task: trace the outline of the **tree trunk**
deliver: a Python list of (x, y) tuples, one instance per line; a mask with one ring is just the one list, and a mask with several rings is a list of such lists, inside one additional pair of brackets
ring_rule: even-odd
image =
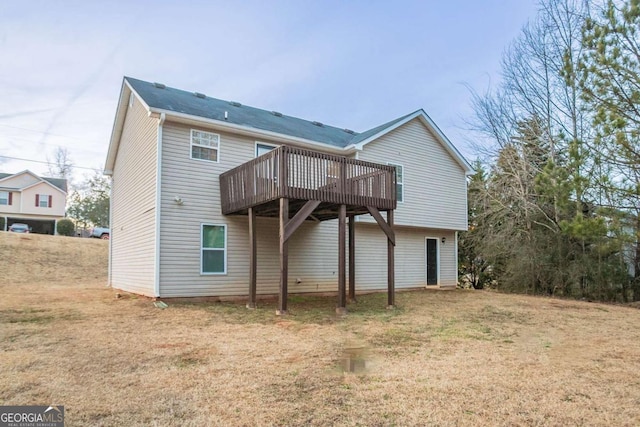
[(634, 265), (634, 278), (632, 286), (633, 292), (633, 301), (640, 301), (640, 215), (636, 214), (636, 240), (635, 244)]

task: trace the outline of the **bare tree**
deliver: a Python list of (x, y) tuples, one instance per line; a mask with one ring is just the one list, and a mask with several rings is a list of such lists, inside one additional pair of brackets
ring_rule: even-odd
[(514, 290), (553, 293), (610, 299), (617, 291), (615, 280), (623, 276), (614, 247), (607, 243), (610, 234), (604, 217), (595, 212), (599, 187), (596, 177), (602, 172), (601, 157), (594, 148), (595, 132), (593, 128), (594, 109), (584, 99), (580, 82), (580, 59), (584, 53), (582, 31), (589, 14), (589, 3), (582, 0), (540, 0), (538, 16), (524, 27), (520, 35), (505, 52), (502, 63), (503, 80), (499, 87), (482, 95), (473, 94), (473, 105), (475, 112), (474, 129), (493, 144), (493, 156), (489, 166), (486, 184), (470, 195), (470, 203), (483, 207), (475, 217), (477, 225), (470, 243), (480, 246), (471, 250), (489, 261), (499, 274), (498, 283), (509, 283)]
[(62, 178), (71, 181), (73, 170), (73, 164), (69, 154), (68, 149), (59, 146), (55, 150), (52, 157), (47, 156), (48, 170), (49, 176), (53, 178)]

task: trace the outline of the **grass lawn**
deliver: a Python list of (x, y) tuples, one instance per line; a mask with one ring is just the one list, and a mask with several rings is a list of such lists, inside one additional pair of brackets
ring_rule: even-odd
[(65, 405), (67, 425), (251, 426), (270, 425), (422, 426), (427, 425), (640, 425), (640, 310), (629, 307), (477, 291), (422, 291), (397, 294), (398, 310), (385, 310), (386, 294), (362, 295), (344, 319), (334, 316), (335, 298), (290, 296), (290, 316), (275, 317), (275, 301), (261, 301), (257, 310), (248, 311), (243, 303), (171, 303), (167, 309), (156, 308), (150, 300), (125, 294), (120, 298), (106, 286), (107, 242), (100, 240), (0, 233), (0, 405)]

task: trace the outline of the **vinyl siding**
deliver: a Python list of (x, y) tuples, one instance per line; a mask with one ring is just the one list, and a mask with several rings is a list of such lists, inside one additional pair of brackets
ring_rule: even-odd
[(23, 188), (41, 181), (35, 177), (28, 172), (24, 172), (13, 176), (7, 177), (0, 182), (0, 187), (11, 188), (17, 188), (15, 189)]
[[(181, 124), (166, 122), (163, 129), (161, 188), (160, 281), (160, 297), (210, 296), (234, 296), (247, 294), (249, 277), (248, 254), (248, 220), (246, 216), (225, 216), (221, 214), (219, 194), (219, 174), (249, 160), (255, 156), (255, 139), (214, 131), (220, 134), (219, 163), (190, 159), (190, 127)], [(337, 250), (338, 246), (337, 221), (318, 222), (307, 221), (294, 234), (289, 243), (289, 292), (324, 292), (337, 290)], [(440, 251), (440, 285), (455, 285), (456, 277), (454, 231), (403, 227), (396, 228), (397, 237), (396, 258), (396, 287), (401, 288), (422, 286), (426, 283), (425, 260), (425, 237), (438, 238)], [(376, 224), (358, 223), (356, 227), (356, 278), (358, 290), (386, 289), (386, 237)], [(278, 224), (277, 218), (257, 218), (257, 289), (259, 294), (276, 294), (279, 286)], [(223, 224), (227, 226), (227, 273), (218, 275), (200, 275), (201, 249), (201, 224)], [(175, 202), (176, 196), (183, 200), (182, 206)], [(444, 236), (448, 242), (443, 246), (439, 240)], [(196, 127), (201, 130), (213, 131), (204, 127)]]
[[(0, 215), (6, 215), (4, 214), (12, 215), (21, 212), (21, 192), (16, 191), (12, 191), (12, 205), (0, 205)], [(9, 191), (7, 190), (1, 190), (4, 191)]]
[[(161, 188), (160, 281), (160, 296), (182, 296), (235, 295), (246, 293), (248, 234), (247, 217), (224, 217), (221, 212), (219, 192), (219, 174), (241, 164), (255, 156), (255, 140), (215, 131), (203, 127), (191, 127), (166, 121), (163, 130)], [(227, 226), (227, 275), (200, 275), (201, 224), (223, 224)], [(190, 132), (192, 128), (220, 134), (219, 162), (204, 161), (190, 158)], [(269, 225), (265, 226), (260, 218), (258, 236), (260, 245), (268, 244)], [(181, 206), (174, 201), (177, 196), (184, 202)]]
[[(419, 119), (416, 118), (366, 145), (358, 155), (358, 159), (386, 164), (387, 162), (402, 165), (404, 172), (404, 201), (398, 204), (394, 219), (397, 225), (442, 229), (467, 230), (467, 200), (465, 172)], [(362, 216), (362, 221), (373, 222), (371, 216)]]
[(136, 293), (153, 296), (154, 292), (155, 268), (155, 196), (157, 153), (157, 119), (149, 118), (145, 109), (137, 99), (127, 111), (123, 131), (114, 167), (112, 180), (111, 247), (110, 282), (112, 287)]
[[(14, 191), (13, 200), (13, 205), (19, 206), (21, 213), (36, 215), (51, 216), (62, 218), (65, 214), (66, 196), (64, 193), (48, 184), (42, 182), (26, 189), (21, 193), (20, 197), (16, 197), (16, 193)], [(35, 205), (37, 194), (52, 195), (52, 200), (51, 207), (41, 207)]]

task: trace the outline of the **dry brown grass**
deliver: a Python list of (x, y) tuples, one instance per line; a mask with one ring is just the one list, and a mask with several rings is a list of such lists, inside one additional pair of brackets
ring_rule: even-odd
[[(292, 297), (290, 317), (276, 318), (273, 302), (263, 302), (258, 310), (248, 312), (241, 303), (173, 304), (161, 311), (147, 299), (130, 296), (114, 299), (115, 291), (105, 287), (107, 241), (44, 236), (22, 236), (0, 233), (0, 346), (0, 404), (65, 404), (68, 425), (254, 426), (259, 425), (639, 425), (640, 420), (640, 310), (619, 306), (472, 291), (398, 293), (398, 311), (384, 310), (384, 294), (363, 296), (342, 320), (333, 315), (334, 298)], [(354, 344), (366, 344), (366, 370), (358, 374), (341, 372), (343, 348)]]

